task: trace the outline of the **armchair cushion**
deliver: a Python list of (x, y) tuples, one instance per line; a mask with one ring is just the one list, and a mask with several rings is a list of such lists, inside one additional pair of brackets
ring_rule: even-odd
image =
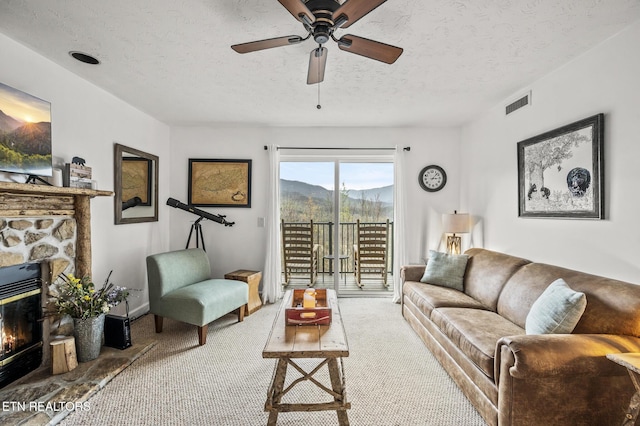
[(234, 280), (218, 279), (210, 279), (172, 291), (164, 296), (153, 312), (164, 317), (176, 319), (194, 325), (201, 326), (225, 315), (231, 311), (247, 303), (248, 299), (248, 286), (243, 282)]
[(154, 301), (158, 300), (168, 293), (191, 284), (207, 280), (211, 278), (210, 263), (207, 254), (201, 249), (186, 249), (156, 254), (152, 255), (147, 258), (147, 268), (149, 287), (149, 298)]

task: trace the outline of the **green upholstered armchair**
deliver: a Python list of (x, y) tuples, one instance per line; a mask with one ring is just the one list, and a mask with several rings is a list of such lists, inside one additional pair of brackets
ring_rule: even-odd
[(205, 345), (209, 323), (222, 316), (238, 309), (238, 322), (244, 321), (244, 307), (248, 302), (248, 287), (246, 283), (239, 281), (223, 279), (211, 279), (210, 263), (207, 255), (201, 248), (195, 248), (162, 253), (148, 256), (146, 260), (149, 291), (150, 312), (154, 314), (156, 333), (162, 332), (163, 321), (164, 317), (198, 326), (199, 345)]

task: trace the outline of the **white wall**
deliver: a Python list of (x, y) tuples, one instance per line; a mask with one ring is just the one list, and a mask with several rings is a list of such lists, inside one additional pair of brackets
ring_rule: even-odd
[[(639, 92), (640, 58), (637, 47), (640, 43), (640, 22), (629, 28), (523, 90), (532, 89), (532, 105), (505, 117), (504, 112), (505, 101), (462, 129), (462, 203), (479, 221), (475, 234), (478, 245), (524, 257), (640, 284), (640, 238), (637, 215), (640, 206), (638, 165), (640, 154), (637, 129), (640, 122)], [(518, 218), (517, 158), (516, 144), (520, 141), (598, 113), (605, 113), (605, 141), (604, 148), (606, 221)]]
[[(408, 225), (407, 252), (409, 262), (421, 262), (428, 249), (439, 248), (441, 213), (448, 212), (458, 209), (459, 191), (459, 131), (448, 129), (395, 129), (391, 128), (371, 129), (348, 128), (235, 128), (175, 127), (171, 129), (171, 196), (186, 204), (188, 197), (188, 158), (252, 159), (252, 193), (251, 208), (200, 208), (208, 212), (227, 215), (227, 220), (236, 222), (232, 228), (208, 221), (202, 222), (205, 245), (212, 263), (213, 276), (220, 277), (226, 273), (238, 268), (262, 270), (266, 254), (265, 250), (266, 230), (258, 227), (258, 217), (266, 217), (268, 193), (268, 154), (262, 146), (274, 143), (281, 146), (349, 146), (353, 147), (410, 146), (412, 151), (405, 153), (405, 173), (409, 210), (407, 216)], [(199, 217), (182, 210), (164, 206), (171, 218), (171, 249), (184, 248), (192, 222)], [(427, 193), (418, 186), (418, 172), (427, 164), (439, 164), (448, 172), (448, 185), (439, 193)]]
[[(113, 190), (113, 144), (116, 142), (160, 156), (160, 199), (166, 199), (169, 186), (169, 128), (161, 123), (23, 46), (0, 34), (0, 51), (2, 55), (2, 65), (0, 69), (0, 82), (51, 102), (52, 122), (53, 156), (68, 163), (74, 155), (85, 159), (88, 166), (92, 167), (93, 176), (101, 190)], [(163, 251), (169, 248), (169, 217), (161, 211), (159, 222), (121, 225), (114, 226), (114, 197), (97, 197), (91, 200), (92, 230), (92, 256), (94, 281), (101, 284), (112, 269), (112, 281), (117, 284), (142, 290), (134, 293), (129, 302), (134, 316), (148, 310), (145, 258), (147, 254)]]

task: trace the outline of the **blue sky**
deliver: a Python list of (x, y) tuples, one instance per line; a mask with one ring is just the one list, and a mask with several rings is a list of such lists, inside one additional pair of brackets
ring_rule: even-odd
[[(344, 182), (347, 189), (367, 189), (388, 186), (393, 184), (393, 163), (340, 163), (340, 186)], [(334, 184), (333, 162), (280, 162), (280, 179), (293, 180), (321, 186), (332, 191)]]

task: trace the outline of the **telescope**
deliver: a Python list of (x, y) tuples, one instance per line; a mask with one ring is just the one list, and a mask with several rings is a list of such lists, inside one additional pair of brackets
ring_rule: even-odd
[(227, 226), (233, 226), (235, 222), (229, 222), (225, 220), (226, 216), (222, 215), (218, 215), (212, 214), (202, 210), (196, 208), (190, 205), (185, 204), (177, 200), (172, 198), (168, 198), (166, 204), (173, 207), (192, 213), (201, 217), (198, 221), (202, 219), (208, 219)]

